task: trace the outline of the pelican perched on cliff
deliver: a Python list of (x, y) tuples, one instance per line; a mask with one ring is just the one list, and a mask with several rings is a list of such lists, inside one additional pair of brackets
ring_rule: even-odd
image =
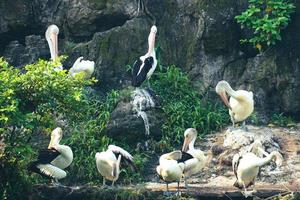
[[(233, 129), (235, 126), (235, 122), (239, 122), (243, 121), (243, 128), (245, 128), (246, 130), (245, 124), (245, 120), (250, 116), (254, 109), (254, 105), (253, 94), (251, 91), (242, 90), (238, 90), (236, 91), (232, 89), (228, 82), (227, 82), (223, 80), (223, 81), (218, 82), (216, 89), (217, 95), (218, 93), (225, 104), (229, 109), (229, 113), (233, 125)], [(230, 100), (228, 102), (228, 99), (226, 93), (230, 96)]]
[[(47, 40), (50, 51), (51, 56), (51, 60), (54, 61), (57, 59), (58, 55), (58, 40), (59, 28), (55, 25), (53, 24), (49, 26), (48, 27), (45, 33), (46, 40)], [(61, 66), (55, 67), (55, 70), (58, 71), (63, 70), (62, 64)]]
[[(69, 72), (72, 77), (81, 72), (84, 72), (86, 80), (87, 79), (89, 79), (92, 75), (94, 71), (94, 67), (95, 65), (94, 61), (84, 60), (83, 61), (83, 57), (79, 57), (75, 62)], [(59, 28), (55, 25), (53, 24), (49, 26), (46, 31), (45, 36), (49, 46), (51, 56), (51, 60), (54, 61), (57, 59), (58, 55), (58, 40)], [(64, 69), (63, 68), (62, 66), (58, 66), (60, 67), (55, 67), (55, 70), (59, 71)]]
[(188, 128), (184, 133), (184, 138), (185, 136), (183, 147), (182, 146), (182, 151), (187, 153), (194, 157), (183, 162), (185, 163), (184, 173), (185, 187), (188, 187), (187, 179), (192, 175), (197, 173), (201, 171), (204, 167), (206, 163), (207, 159), (203, 152), (199, 149), (195, 149), (194, 146), (197, 136), (197, 130), (193, 128)]
[[(157, 28), (154, 24), (151, 28), (151, 29), (150, 33), (148, 37), (148, 52), (135, 61), (133, 65), (132, 78), (132, 85), (135, 87), (139, 87), (147, 78), (149, 82), (149, 80), (151, 76), (155, 70), (157, 63), (156, 55), (154, 47), (155, 47), (155, 39), (157, 31)], [(148, 85), (149, 87), (149, 83), (148, 81)]]
[(177, 192), (179, 195), (179, 183), (181, 178), (182, 178), (185, 166), (184, 162), (188, 160), (193, 158), (191, 155), (181, 151), (177, 150), (172, 152), (168, 153), (162, 155), (159, 160), (159, 164), (156, 169), (157, 172), (160, 178), (165, 181), (167, 186), (167, 190), (166, 195), (170, 194), (169, 190), (168, 185), (171, 182), (177, 182)]
[(244, 196), (247, 197), (251, 195), (256, 190), (250, 191), (246, 191), (248, 187), (255, 184), (255, 180), (259, 173), (260, 167), (261, 167), (267, 164), (273, 160), (275, 160), (277, 166), (281, 166), (283, 161), (283, 157), (282, 156), (279, 152), (275, 151), (274, 151), (269, 154), (265, 152), (266, 157), (262, 158), (258, 157), (254, 152), (249, 152), (243, 155), (240, 154), (236, 154), (233, 158), (232, 163), (233, 170), (237, 180), (233, 185), (241, 189), (244, 188)]
[(69, 74), (73, 77), (78, 74), (82, 72), (84, 72), (84, 75), (85, 79), (90, 79), (94, 71), (94, 67), (95, 65), (94, 61), (84, 60), (83, 61), (83, 57), (79, 57), (75, 62), (72, 67), (69, 71)]
[(120, 170), (120, 166), (121, 162), (125, 163), (130, 165), (132, 169), (136, 171), (136, 167), (134, 163), (132, 155), (131, 155), (125, 150), (117, 146), (113, 145), (109, 145), (107, 151), (101, 152), (96, 153), (95, 157), (96, 161), (96, 165), (99, 172), (103, 177), (103, 186), (105, 186), (105, 183), (106, 179), (112, 181), (112, 186), (114, 186), (114, 182), (119, 178)]
[(73, 159), (73, 153), (70, 147), (66, 145), (63, 145), (59, 144), (61, 139), (62, 139), (62, 128), (58, 127), (52, 131), (51, 135), (51, 139), (49, 144), (48, 149), (44, 149), (40, 151), (37, 160), (29, 164), (28, 170), (39, 174), (45, 177), (52, 179), (56, 181), (65, 177), (67, 173), (63, 170), (66, 168), (72, 163)]

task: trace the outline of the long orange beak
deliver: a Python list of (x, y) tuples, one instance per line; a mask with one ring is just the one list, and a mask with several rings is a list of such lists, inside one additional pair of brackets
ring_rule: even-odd
[(220, 92), (220, 96), (225, 105), (231, 110), (232, 109), (229, 103), (228, 98), (226, 94), (226, 92), (222, 92), (221, 94)]
[(51, 38), (51, 40), (53, 44), (54, 57), (54, 61), (58, 56), (58, 35), (54, 33), (52, 33)]
[(183, 152), (187, 152), (188, 148), (189, 142), (188, 138), (185, 138), (184, 143), (182, 149)]

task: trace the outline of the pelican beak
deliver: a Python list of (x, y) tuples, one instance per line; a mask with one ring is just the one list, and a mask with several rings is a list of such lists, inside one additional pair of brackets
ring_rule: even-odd
[(183, 152), (187, 152), (189, 143), (191, 142), (189, 140), (186, 136), (184, 142), (182, 149)]
[(55, 59), (57, 58), (58, 54), (58, 35), (54, 33), (52, 33), (51, 37), (52, 45), (53, 43), (53, 48)]
[(231, 110), (232, 109), (229, 103), (228, 98), (226, 94), (226, 92), (222, 92), (221, 94), (220, 92), (220, 96), (225, 105)]
[(52, 137), (48, 146), (48, 149), (52, 148), (53, 144), (53, 140)]

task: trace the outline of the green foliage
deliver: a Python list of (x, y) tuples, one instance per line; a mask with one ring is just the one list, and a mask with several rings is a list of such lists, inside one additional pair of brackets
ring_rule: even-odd
[(288, 127), (295, 126), (295, 122), (292, 117), (288, 116), (285, 116), (284, 113), (274, 113), (271, 118), (271, 122), (270, 123), (277, 126), (284, 127)]
[[(15, 168), (12, 171), (6, 170), (7, 174), (2, 177), (19, 177), (21, 182), (25, 184), (31, 177), (26, 176), (26, 165), (32, 160), (35, 153), (29, 142), (34, 134), (41, 133), (48, 133), (56, 126), (57, 120), (63, 119), (71, 121), (82, 116), (77, 113), (83, 113), (84, 103), (82, 96), (84, 87), (90, 85), (96, 81), (93, 79), (84, 81), (83, 76), (78, 76), (74, 78), (69, 77), (66, 70), (58, 71), (54, 70), (55, 66), (60, 65), (60, 61), (50, 62), (40, 60), (36, 63), (25, 66), (24, 70), (13, 68), (7, 62), (0, 58), (0, 137), (5, 145), (0, 150), (0, 157), (3, 162), (1, 162), (3, 168)], [(9, 178), (0, 182), (6, 197), (16, 192), (9, 190), (14, 188)], [(4, 196), (0, 196), (0, 198), (7, 198)]]
[(249, 0), (249, 4), (248, 9), (241, 14), (235, 17), (238, 23), (240, 23), (242, 28), (246, 27), (251, 30), (253, 34), (252, 38), (244, 39), (240, 41), (243, 43), (248, 43), (252, 44), (261, 51), (265, 46), (275, 45), (276, 41), (281, 40), (281, 30), (285, 28), (288, 24), (291, 18), (291, 14), (295, 11), (295, 5), (287, 0)]
[(161, 99), (162, 107), (166, 120), (162, 128), (163, 138), (160, 144), (161, 148), (167, 148), (176, 142), (177, 144), (182, 143), (183, 133), (187, 128), (194, 127), (199, 131), (200, 135), (204, 135), (222, 127), (229, 121), (228, 112), (225, 108), (217, 106), (203, 99), (191, 85), (187, 76), (178, 68), (174, 66), (170, 66), (164, 71), (156, 72), (153, 87), (156, 93)]
[(69, 182), (88, 182), (99, 183), (100, 179), (102, 183), (102, 179), (96, 168), (95, 159), (95, 153), (101, 151), (106, 150), (107, 146), (112, 142), (112, 139), (104, 135), (104, 131), (110, 118), (110, 114), (116, 105), (120, 97), (119, 92), (115, 91), (111, 91), (104, 100), (94, 95), (90, 94), (88, 98), (86, 98), (85, 103), (85, 114), (83, 118), (78, 121), (71, 122), (68, 129), (69, 133), (69, 137), (65, 138), (65, 143), (72, 147), (73, 152), (75, 156), (72, 164), (70, 170), (69, 169), (70, 174), (76, 174), (76, 176), (68, 176)]

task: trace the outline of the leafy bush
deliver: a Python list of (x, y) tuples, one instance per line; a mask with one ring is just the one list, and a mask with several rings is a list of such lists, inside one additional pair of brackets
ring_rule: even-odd
[(178, 68), (174, 66), (170, 66), (164, 71), (155, 71), (153, 87), (156, 93), (161, 99), (162, 107), (166, 120), (162, 128), (163, 138), (160, 142), (161, 148), (167, 148), (173, 145), (175, 141), (177, 144), (182, 143), (183, 133), (186, 129), (191, 127), (195, 128), (199, 131), (200, 135), (204, 135), (221, 128), (229, 122), (228, 111), (223, 107), (219, 107), (203, 99), (191, 85), (187, 76)]
[(270, 123), (276, 125), (276, 126), (285, 127), (295, 126), (295, 122), (292, 117), (288, 116), (285, 116), (284, 113), (274, 113), (271, 118)]
[(1, 145), (0, 154), (1, 163), (3, 168), (15, 168), (11, 171), (7, 170), (5, 172), (12, 174), (6, 174), (0, 177), (8, 177), (8, 179), (1, 179), (0, 187), (3, 192), (2, 198), (9, 198), (9, 194), (16, 194), (15, 191), (9, 191), (15, 188), (10, 186), (10, 184), (15, 184), (10, 181), (9, 177), (22, 177), (24, 182), (31, 177), (25, 177), (25, 173), (26, 166), (35, 154), (35, 152), (29, 143), (31, 139), (32, 135), (39, 133), (49, 133), (56, 125), (57, 121), (62, 119), (71, 121), (79, 117), (78, 113), (83, 113), (84, 103), (82, 97), (84, 87), (92, 84), (96, 80), (84, 80), (82, 75), (74, 78), (70, 78), (65, 70), (59, 71), (54, 70), (55, 66), (60, 65), (59, 61), (54, 63), (40, 60), (36, 63), (25, 66), (24, 70), (13, 68), (7, 62), (0, 58), (0, 137), (4, 145)]
[(287, 0), (249, 0), (249, 4), (248, 9), (241, 14), (235, 17), (238, 23), (242, 24), (242, 28), (246, 27), (251, 30), (253, 34), (252, 38), (246, 39), (241, 40), (242, 43), (249, 43), (254, 45), (258, 49), (261, 51), (265, 46), (275, 45), (276, 41), (281, 40), (281, 30), (285, 28), (288, 24), (290, 20), (291, 15), (295, 10), (295, 6)]

